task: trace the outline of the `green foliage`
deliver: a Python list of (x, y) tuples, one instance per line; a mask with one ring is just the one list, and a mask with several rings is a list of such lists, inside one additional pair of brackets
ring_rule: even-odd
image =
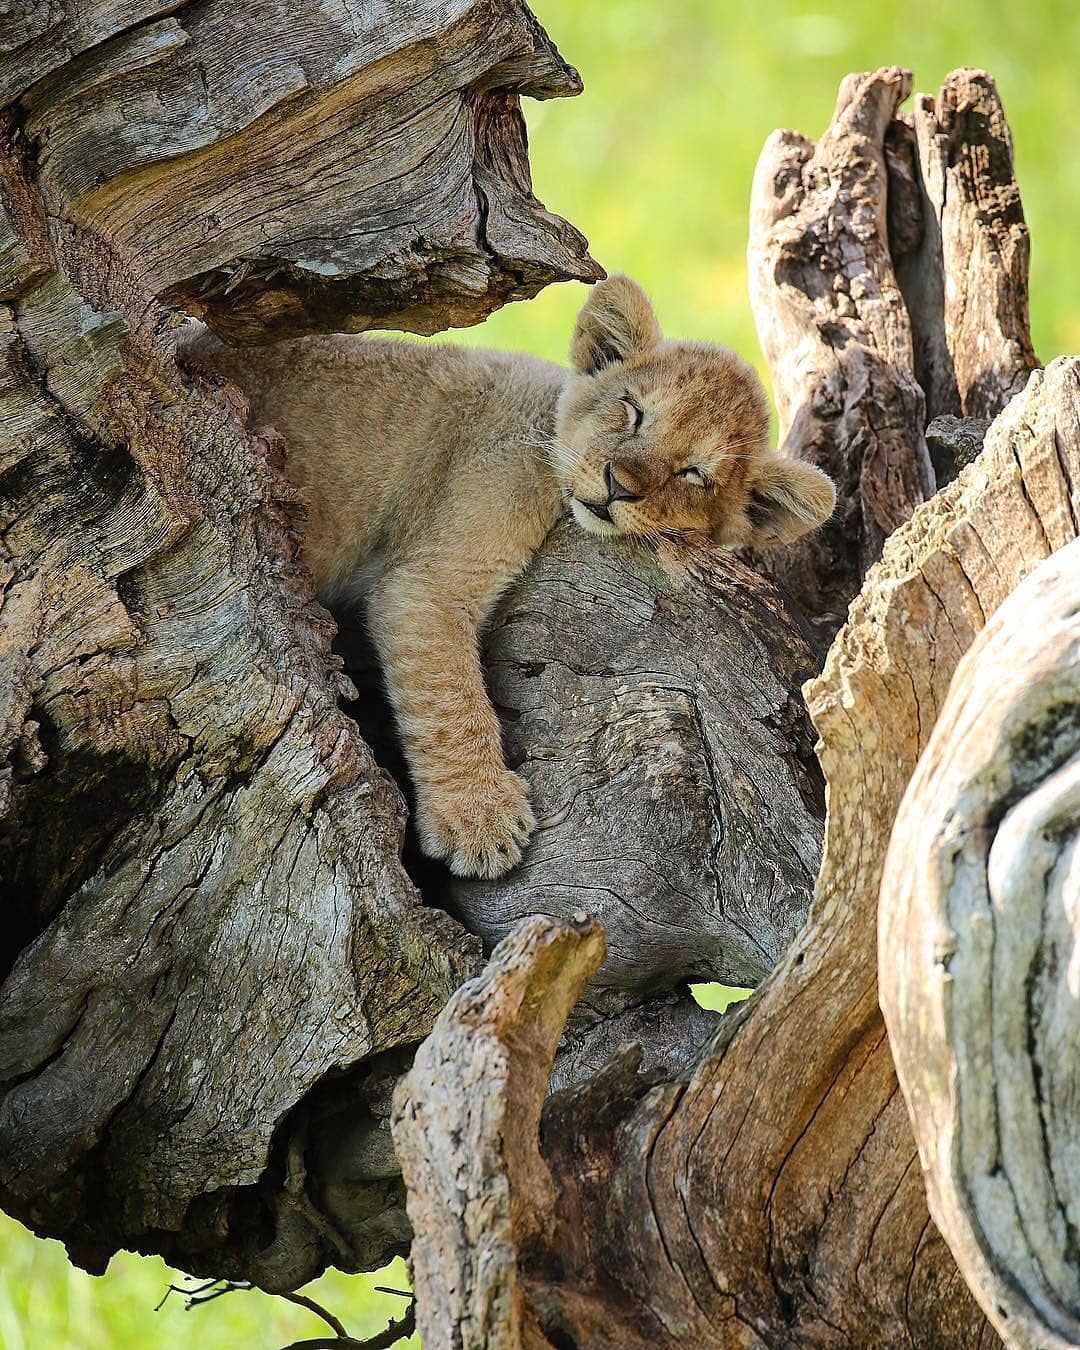
[[(649, 290), (667, 332), (727, 343), (762, 364), (747, 300), (744, 257), (750, 186), (759, 151), (771, 130), (788, 126), (816, 138), (828, 123), (839, 81), (847, 72), (900, 63), (914, 70), (916, 89), (935, 94), (946, 72), (962, 65), (986, 67), (996, 78), (1014, 134), (1018, 176), (1032, 238), (1032, 310), (1035, 347), (1043, 360), (1080, 349), (1080, 269), (1076, 262), (1080, 185), (1076, 162), (1080, 124), (1075, 75), (1080, 55), (1080, 8), (1071, 0), (1018, 5), (1011, 0), (909, 0), (891, 5), (879, 0), (603, 0), (534, 0), (533, 7), (564, 55), (581, 70), (586, 92), (576, 100), (526, 104), (536, 195), (584, 231), (598, 261), (610, 271), (629, 271)], [(466, 343), (524, 349), (562, 362), (584, 286), (551, 287), (530, 304), (508, 306), (480, 328), (453, 336)]]
[[(1043, 359), (1080, 349), (1080, 268), (1075, 264), (1080, 178), (1074, 163), (1080, 130), (1075, 74), (1080, 56), (1080, 9), (1070, 0), (1045, 0), (1024, 7), (1009, 0), (909, 0), (889, 7), (880, 0), (666, 0), (533, 0), (533, 7), (563, 51), (582, 70), (587, 92), (577, 100), (527, 106), (537, 195), (584, 230), (600, 263), (635, 275), (653, 295), (662, 323), (674, 335), (724, 341), (761, 363), (746, 296), (744, 256), (749, 189), (756, 158), (769, 131), (787, 125), (815, 137), (827, 124), (838, 81), (847, 72), (895, 62), (914, 68), (917, 88), (933, 93), (947, 70), (965, 64), (986, 67), (998, 81), (1015, 137), (1018, 174), (1033, 238), (1032, 305), (1036, 348)], [(236, 1346), (267, 1350), (326, 1330), (311, 1314), (260, 1293), (235, 1293), (187, 1313), (175, 1294), (157, 1314), (153, 1309), (175, 1276), (159, 1261), (123, 1254), (100, 1280), (70, 1267), (59, 1244), (40, 1242), (0, 1216), (0, 1350), (163, 1350), (194, 1343), (207, 1350)], [(506, 307), (483, 327), (455, 335), (464, 342), (529, 350), (562, 361), (583, 287), (552, 287), (531, 304)], [(403, 1300), (371, 1292), (377, 1282), (404, 1288), (404, 1267), (398, 1263), (378, 1276), (348, 1277), (331, 1272), (307, 1291), (340, 1317), (354, 1336), (372, 1335), (403, 1310)], [(725, 1006), (736, 992), (702, 985), (697, 996), (708, 1006)]]
[[(158, 1312), (154, 1311), (171, 1283), (185, 1288), (197, 1284), (170, 1270), (162, 1261), (126, 1253), (114, 1258), (105, 1277), (95, 1278), (71, 1266), (60, 1243), (37, 1240), (12, 1220), (0, 1215), (0, 1350), (171, 1350), (190, 1345), (205, 1350), (275, 1350), (299, 1339), (333, 1335), (327, 1325), (312, 1314), (281, 1299), (255, 1291), (237, 1291), (187, 1311), (182, 1296), (171, 1294)], [(372, 1336), (402, 1316), (408, 1304), (402, 1297), (374, 1292), (375, 1285), (409, 1289), (404, 1261), (399, 1260), (377, 1275), (349, 1276), (331, 1271), (303, 1291), (340, 1319), (352, 1337)], [(419, 1347), (418, 1336), (401, 1343), (401, 1347)]]
[(717, 983), (701, 983), (690, 986), (691, 993), (698, 1004), (705, 1009), (718, 1012), (726, 1012), (729, 1007), (748, 998), (753, 989), (727, 986)]

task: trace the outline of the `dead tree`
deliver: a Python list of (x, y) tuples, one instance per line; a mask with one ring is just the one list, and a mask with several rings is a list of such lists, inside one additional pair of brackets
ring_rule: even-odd
[[(603, 956), (596, 928), (535, 919), (497, 949), (485, 973), (453, 997), (396, 1092), (394, 1133), (408, 1188), (421, 1331), (433, 1345), (973, 1346), (995, 1344), (1075, 1344), (1078, 1306), (1074, 1218), (1076, 999), (1071, 987), (1077, 822), (1080, 457), (1080, 361), (1062, 359), (1030, 377), (1022, 263), (1027, 256), (1004, 120), (988, 77), (959, 71), (918, 115), (935, 145), (958, 138), (937, 165), (950, 175), (947, 194), (923, 193), (921, 144), (896, 111), (909, 86), (903, 71), (885, 70), (844, 83), (832, 128), (817, 146), (782, 133), (768, 144), (757, 176), (750, 262), (766, 351), (795, 351), (785, 372), (790, 449), (830, 465), (847, 488), (840, 530), (795, 548), (775, 569), (795, 581), (813, 622), (826, 629), (856, 582), (862, 582), (820, 675), (806, 690), (829, 800), (823, 858), (808, 921), (754, 998), (726, 1018), (684, 1073), (640, 1073), (640, 1049), (628, 1045), (593, 1077), (540, 1103), (562, 1016)], [(979, 283), (982, 297), (1013, 295), (1012, 310), (985, 309), (987, 368), (972, 360), (946, 310), (922, 349), (950, 353), (961, 406), (997, 414), (978, 460), (896, 527), (928, 478), (916, 344), (890, 256), (934, 253), (918, 225), (939, 238), (941, 274), (1014, 269)], [(877, 1004), (879, 967), (892, 1044)], [(863, 573), (888, 530), (881, 560)]]
[[(403, 803), (337, 702), (344, 686), (289, 527), (294, 507), (272, 462), (279, 448), (247, 437), (237, 415), (175, 365), (176, 303), (243, 341), (321, 326), (361, 329), (376, 322), (425, 331), (471, 321), (558, 278), (599, 276), (580, 235), (531, 196), (519, 96), (575, 94), (581, 82), (518, 0), (414, 7), (392, 22), (381, 12), (273, 4), (101, 4), (33, 7), (4, 27), (0, 295), (4, 299), (0, 588), (0, 882), (6, 918), (0, 997), (0, 1204), (98, 1270), (121, 1245), (162, 1251), (180, 1265), (282, 1288), (307, 1279), (331, 1258), (351, 1267), (379, 1262), (409, 1239), (385, 1119), (384, 1061), (422, 1038), (451, 990), (478, 967), (481, 944), (439, 910), (423, 906), (399, 859)], [(338, 1216), (334, 1195), (362, 1197)]]
[[(369, 1268), (411, 1245), (426, 1345), (990, 1344), (998, 1329), (1068, 1309), (1071, 1237), (1050, 1203), (1017, 1221), (1036, 1265), (1060, 1236), (1058, 1267), (1027, 1280), (1008, 1224), (974, 1239), (964, 1166), (945, 1154), (935, 1085), (968, 1044), (946, 1019), (924, 1081), (912, 1073), (928, 1029), (889, 1005), (890, 1023), (946, 1246), (933, 1223), (876, 996), (875, 907), (893, 821), (962, 654), (1026, 572), (1077, 535), (1078, 367), (1056, 362), (1001, 412), (1034, 365), (1025, 316), (1026, 243), (1004, 120), (989, 79), (962, 71), (904, 121), (902, 71), (851, 78), (823, 141), (770, 141), (754, 191), (754, 298), (793, 453), (812, 455), (842, 483), (842, 526), (758, 570), (730, 557), (636, 556), (557, 531), (492, 628), (486, 657), (512, 754), (530, 780), (544, 825), (523, 869), (498, 885), (456, 886), (428, 871), (422, 897), (401, 862), (404, 803), (339, 700), (351, 693), (298, 557), (279, 441), (247, 434), (240, 397), (177, 368), (177, 311), (196, 313), (234, 342), (264, 341), (318, 328), (439, 330), (562, 278), (599, 276), (582, 238), (532, 197), (518, 97), (576, 93), (581, 83), (519, 0), (413, 7), (396, 19), (283, 4), (101, 4), (9, 19), (0, 60), (0, 299), (4, 306), (0, 495), (0, 884), (8, 918), (0, 991), (0, 1204), (96, 1270), (121, 1246), (159, 1252), (191, 1271), (293, 1289), (326, 1266)], [(996, 419), (979, 460), (936, 496), (924, 422), (929, 411)], [(767, 979), (750, 1005), (718, 1022), (687, 998), (688, 979)], [(881, 894), (903, 937), (885, 957), (914, 970), (922, 953), (900, 877)], [(1049, 775), (1075, 732), (1063, 698), (1059, 732), (1030, 759)], [(851, 612), (804, 704), (799, 691), (854, 596)], [(545, 1087), (565, 1020), (580, 994), (538, 1137)], [(944, 283), (977, 270), (979, 313)], [(530, 918), (483, 968), (484, 951), (527, 913)], [(1047, 1032), (1054, 1046), (1070, 1031), (1065, 1003)], [(965, 964), (974, 1008), (985, 970)], [(936, 841), (915, 830), (928, 869)]]

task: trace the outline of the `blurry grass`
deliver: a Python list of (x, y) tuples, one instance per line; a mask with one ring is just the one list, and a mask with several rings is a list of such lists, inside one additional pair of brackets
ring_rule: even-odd
[(723, 1013), (732, 1005), (748, 998), (753, 991), (749, 988), (731, 987), (716, 983), (702, 983), (689, 986), (695, 1001), (703, 1008)]
[[(176, 1350), (187, 1345), (206, 1350), (274, 1350), (301, 1339), (332, 1335), (324, 1322), (302, 1309), (259, 1291), (238, 1291), (187, 1311), (182, 1296), (171, 1294), (160, 1311), (154, 1312), (170, 1284), (191, 1284), (159, 1260), (126, 1253), (114, 1258), (105, 1277), (95, 1278), (71, 1266), (60, 1243), (35, 1239), (20, 1225), (0, 1214), (0, 1350)], [(376, 1275), (348, 1276), (331, 1271), (303, 1290), (342, 1321), (351, 1335), (361, 1339), (382, 1330), (391, 1319), (399, 1320), (408, 1303), (403, 1298), (374, 1292), (376, 1283), (407, 1290), (406, 1264), (400, 1260)], [(418, 1348), (418, 1336), (398, 1344)]]
[[(582, 71), (586, 93), (575, 99), (526, 104), (536, 195), (584, 231), (600, 264), (636, 276), (652, 295), (662, 325), (671, 335), (722, 341), (762, 364), (747, 300), (744, 262), (750, 185), (757, 158), (767, 135), (777, 127), (793, 127), (816, 139), (829, 121), (839, 81), (847, 72), (898, 63), (914, 70), (915, 90), (936, 93), (946, 72), (961, 65), (983, 66), (995, 76), (1013, 132), (1019, 181), (1032, 237), (1032, 312), (1035, 346), (1042, 359), (1080, 350), (1080, 274), (1075, 245), (1080, 217), (1080, 102), (1075, 91), (1080, 59), (1080, 7), (1072, 0), (1044, 0), (1023, 7), (1010, 0), (910, 0), (890, 7), (874, 0), (838, 4), (811, 0), (606, 0), (532, 0), (534, 9), (565, 57)], [(454, 335), (465, 343), (527, 349), (562, 362), (584, 286), (552, 286), (531, 303), (507, 306), (481, 327)]]
[[(1032, 313), (1036, 348), (1043, 359), (1080, 349), (1080, 276), (1075, 243), (1080, 215), (1080, 103), (1074, 90), (1080, 55), (1080, 7), (1067, 0), (1020, 6), (1009, 0), (962, 0), (951, 5), (922, 0), (886, 7), (877, 0), (852, 0), (842, 5), (800, 0), (591, 0), (533, 0), (533, 7), (567, 58), (582, 70), (587, 92), (579, 99), (527, 105), (536, 193), (588, 234), (594, 254), (607, 269), (628, 271), (646, 285), (670, 334), (726, 342), (762, 364), (746, 297), (744, 254), (749, 190), (756, 158), (768, 133), (783, 125), (817, 137), (828, 122), (838, 82), (846, 72), (895, 63), (913, 67), (917, 89), (935, 93), (942, 77), (957, 65), (983, 65), (996, 77), (1013, 130), (1019, 179), (1032, 236)], [(174, 1276), (160, 1261), (122, 1254), (100, 1280), (70, 1267), (59, 1244), (40, 1242), (0, 1215), (0, 1350), (170, 1350), (193, 1344), (204, 1350), (270, 1350), (324, 1330), (323, 1324), (299, 1309), (259, 1293), (235, 1293), (189, 1313), (174, 1295), (157, 1314), (153, 1310)], [(552, 287), (530, 304), (509, 306), (482, 327), (457, 334), (459, 341), (529, 350), (562, 361), (583, 286)], [(371, 1335), (402, 1310), (403, 1300), (371, 1292), (377, 1282), (404, 1288), (404, 1266), (398, 1263), (376, 1276), (326, 1275), (309, 1289), (358, 1336)], [(694, 993), (705, 1007), (723, 1008), (748, 992), (701, 984)]]

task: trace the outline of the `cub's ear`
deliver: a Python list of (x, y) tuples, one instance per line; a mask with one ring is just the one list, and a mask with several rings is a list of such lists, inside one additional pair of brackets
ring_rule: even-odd
[(832, 480), (822, 471), (808, 463), (787, 459), (777, 454), (771, 454), (761, 460), (751, 487), (747, 515), (752, 530), (750, 546), (762, 547), (791, 542), (825, 522), (832, 514), (836, 501), (836, 491)]
[(571, 343), (570, 356), (572, 368), (579, 374), (593, 375), (607, 367), (646, 353), (661, 341), (661, 332), (649, 300), (639, 285), (626, 275), (615, 275), (596, 284), (579, 314)]

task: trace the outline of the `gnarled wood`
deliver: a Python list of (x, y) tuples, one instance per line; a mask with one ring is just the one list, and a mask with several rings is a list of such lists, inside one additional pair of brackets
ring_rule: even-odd
[(459, 1345), (464, 1350), (495, 1350), (512, 1346), (549, 1347), (528, 1309), (518, 1282), (518, 1255), (544, 1243), (554, 1223), (555, 1187), (538, 1150), (540, 1111), (558, 1040), (568, 1013), (604, 956), (603, 931), (594, 920), (561, 927), (538, 917), (528, 920), (495, 951), (484, 973), (454, 994), (394, 1094), (394, 1140), (409, 1194), (409, 1214), (416, 1234), (411, 1251), (412, 1276), (425, 1295), (418, 1302), (418, 1329), (428, 1346)]
[[(479, 941), (444, 912), (422, 905), (399, 861), (402, 803), (336, 699), (344, 690), (288, 528), (294, 505), (272, 465), (282, 446), (244, 435), (230, 392), (179, 375), (162, 296), (196, 306), (221, 331), (246, 342), (324, 326), (430, 327), (469, 321), (559, 275), (596, 275), (577, 235), (539, 209), (528, 188), (517, 92), (571, 93), (577, 82), (519, 0), (351, 12), (222, 4), (127, 10), (103, 0), (93, 15), (56, 5), (0, 59), (10, 96), (2, 132), (0, 532), (0, 889), (10, 918), (0, 999), (0, 1202), (96, 1268), (120, 1245), (161, 1251), (186, 1268), (290, 1289), (324, 1267), (372, 1265), (409, 1242), (404, 1185), (388, 1145), (391, 1088), (450, 993), (479, 969)], [(820, 634), (833, 630), (892, 530), (810, 695), (829, 801), (824, 856), (807, 924), (758, 992), (693, 1052), (709, 1024), (680, 989), (625, 1007), (678, 974), (756, 975), (778, 956), (818, 829), (802, 713), (794, 687), (811, 660), (787, 606), (734, 562), (674, 580), (556, 533), (490, 639), (493, 681), (548, 817), (531, 874), (457, 895), (458, 911), (491, 942), (536, 899), (540, 863), (555, 880), (564, 918), (575, 895), (550, 842), (600, 843), (606, 875), (622, 866), (603, 836), (616, 819), (624, 851), (684, 823), (680, 848), (716, 850), (705, 884), (666, 855), (662, 890), (622, 869), (611, 960), (571, 1038), (536, 1141), (544, 1089), (562, 1020), (601, 956), (594, 930), (535, 918), (449, 1006), (398, 1093), (397, 1121), (427, 1345), (989, 1346), (995, 1339), (931, 1219), (877, 1001), (875, 918), (886, 840), (962, 652), (1034, 564), (1077, 537), (1079, 362), (1055, 362), (996, 419), (981, 457), (931, 502), (920, 369), (898, 279), (929, 238), (916, 132), (895, 116), (910, 79), (894, 67), (844, 82), (833, 126), (816, 146), (787, 135), (769, 142), (755, 190), (754, 294), (792, 451), (818, 459), (841, 479), (837, 526), (777, 566)], [(1021, 332), (1023, 247), (989, 215), (987, 237), (941, 253), (1008, 273), (994, 292), (999, 333)], [(710, 907), (709, 937), (652, 950), (652, 903)], [(999, 401), (1031, 362), (1018, 340), (962, 379), (977, 398)], [(635, 604), (605, 631), (580, 624), (581, 599), (607, 577)], [(982, 134), (959, 94), (949, 132), (954, 160)], [(740, 775), (771, 787), (782, 822), (742, 805)], [(622, 1032), (653, 1040), (581, 1079)], [(612, 751), (624, 751), (633, 815), (608, 781)], [(734, 900), (766, 959), (731, 941)], [(956, 352), (963, 314), (941, 306), (946, 350)], [(990, 180), (1012, 182), (1009, 156), (994, 155)], [(650, 819), (646, 755), (664, 807)], [(727, 855), (733, 823), (751, 840)]]
[[(972, 1347), (996, 1341), (930, 1218), (915, 1146), (877, 1001), (877, 900), (889, 835), (907, 783), (928, 740), (958, 662), (995, 609), (1039, 561), (1076, 538), (1080, 508), (1080, 361), (1061, 361), (1036, 374), (990, 429), (982, 455), (888, 539), (829, 654), (824, 674), (807, 688), (829, 805), (823, 861), (807, 926), (753, 999), (725, 1018), (694, 1070), (662, 1082), (635, 1076), (636, 1054), (623, 1053), (591, 1080), (553, 1098), (544, 1116), (543, 1153), (559, 1188), (556, 1225), (545, 1249), (518, 1252), (530, 1305), (551, 1344), (569, 1336), (580, 1344), (750, 1346), (843, 1345)], [(921, 458), (922, 405), (902, 371), (895, 403), (881, 410), (867, 390), (865, 415), (879, 415), (894, 429), (896, 450)], [(891, 76), (859, 84), (872, 109)], [(454, 1278), (453, 1267), (426, 1271), (428, 1283)], [(911, 351), (902, 344), (893, 355), (910, 373)]]
[(542, 913), (565, 921), (583, 909), (604, 923), (608, 956), (585, 1000), (609, 1012), (626, 999), (710, 979), (738, 985), (755, 985), (772, 969), (804, 921), (820, 856), (823, 789), (799, 688), (816, 666), (797, 617), (772, 585), (727, 553), (709, 551), (682, 559), (604, 547), (569, 523), (555, 532), (496, 616), (484, 652), (493, 699), (506, 716), (507, 761), (527, 776), (540, 828), (521, 866), (499, 881), (455, 883), (451, 911), (491, 947), (527, 915)]
[[(1059, 361), (1033, 379), (993, 428), (982, 458), (891, 538), (808, 695), (830, 804), (822, 869), (808, 926), (730, 1033), (679, 1093), (654, 1093), (623, 1132), (622, 1174), (642, 1179), (644, 1158), (657, 1232), (648, 1224), (614, 1256), (606, 1273), (632, 1269), (627, 1289), (644, 1287), (651, 1270), (668, 1268), (663, 1287), (671, 1334), (684, 1323), (721, 1344), (739, 1344), (740, 1319), (768, 1327), (774, 1344), (832, 1335), (840, 1343), (972, 1345), (980, 1336), (977, 1319), (928, 1220), (917, 1161), (876, 1001), (876, 903), (886, 845), (902, 792), (933, 727), (955, 665), (989, 615), (1038, 561), (1075, 538), (1080, 509), (1080, 361)], [(627, 1230), (642, 1196), (605, 1220), (608, 1237)], [(691, 1296), (677, 1292), (676, 1269), (689, 1282)]]
[[(755, 997), (724, 1021), (696, 1070), (650, 1088), (624, 1056), (593, 1082), (553, 1099), (545, 1116), (544, 1155), (559, 1188), (557, 1222), (540, 1250), (516, 1247), (534, 1314), (548, 1339), (583, 1333), (584, 1344), (600, 1344), (599, 1326), (619, 1345), (795, 1346), (809, 1344), (969, 1347), (994, 1341), (928, 1214), (917, 1155), (877, 1002), (875, 917), (886, 847), (904, 788), (930, 736), (956, 665), (988, 617), (1038, 560), (1075, 539), (1080, 507), (1080, 361), (1058, 361), (1032, 382), (993, 427), (982, 457), (890, 539), (808, 695), (830, 800), (825, 852), (810, 921)], [(468, 1058), (436, 1030), (427, 1055), (439, 1055), (444, 1083), (467, 1073)], [(426, 1267), (419, 1297), (441, 1301), (459, 1270), (453, 1261)], [(893, 958), (886, 938), (882, 964)]]
[(1080, 542), (1075, 540), (1033, 571), (996, 613), (959, 666), (932, 736), (900, 807), (882, 884), (880, 915), (881, 995), (896, 1063), (920, 1146), (932, 1213), (986, 1314), (1011, 1346), (1066, 1348), (1080, 1341), (1080, 1272), (1076, 1244), (1080, 1164), (1076, 1139), (1080, 1029), (1077, 1010), (1077, 937), (1080, 872)]
[(347, 686), (328, 650), (332, 626), (313, 602), (290, 525), (296, 505), (274, 465), (282, 445), (247, 437), (228, 395), (180, 375), (161, 293), (202, 303), (210, 320), (245, 340), (321, 325), (430, 327), (477, 320), (496, 304), (566, 275), (597, 275), (578, 234), (530, 196), (517, 92), (574, 93), (579, 81), (519, 0), (396, 7), (205, 4), (162, 7), (101, 3), (39, 6), (5, 30), (0, 138), (0, 656), (0, 892), (6, 917), (0, 972), (0, 1203), (40, 1232), (64, 1238), (74, 1259), (96, 1270), (121, 1246), (163, 1252), (185, 1269), (291, 1289), (334, 1261), (346, 1268), (376, 1265), (409, 1242), (403, 1189), (389, 1146), (387, 1084), (454, 988), (478, 969), (479, 943), (442, 912), (424, 907), (399, 861), (404, 804), (337, 703)]
[[(327, 630), (285, 541), (283, 488), (259, 447), (204, 394), (183, 389), (162, 338), (124, 321), (147, 298), (116, 286), (96, 311), (56, 272), (24, 292), (5, 346), (3, 493), (3, 625), (0, 635), (1, 882), (6, 920), (0, 1014), (0, 1188), (5, 1208), (66, 1241), (82, 1263), (98, 1267), (116, 1247), (145, 1243), (191, 1265), (256, 1273), (266, 1284), (293, 1283), (318, 1269), (319, 1239), (280, 1265), (265, 1236), (285, 1192), (243, 1193), (264, 1177), (275, 1131), (321, 1076), (418, 1037), (473, 961), (469, 940), (444, 915), (423, 909), (396, 859), (403, 821), (401, 801), (335, 703), (340, 680), (330, 669)], [(368, 1002), (363, 992), (374, 970), (399, 1003)], [(90, 244), (67, 260), (73, 281), (97, 282), (80, 267), (95, 257)]]
[(828, 639), (835, 633), (869, 566), (879, 557), (884, 540), (934, 489), (933, 475), (923, 438), (924, 397), (914, 375), (911, 331), (890, 258), (886, 210), (887, 187), (886, 136), (898, 106), (911, 91), (911, 73), (888, 66), (871, 75), (850, 75), (841, 86), (832, 123), (816, 145), (797, 132), (775, 131), (765, 145), (754, 176), (748, 254), (751, 301), (761, 343), (772, 374), (783, 453), (815, 463), (830, 474), (838, 485), (838, 504), (831, 523), (762, 561)]
[(965, 69), (950, 74), (935, 100), (920, 94), (912, 119), (924, 228), (920, 246), (909, 258), (898, 262), (898, 275), (915, 334), (916, 371), (927, 397), (928, 415), (961, 414), (970, 418), (993, 418), (1024, 385), (1030, 371), (1039, 365), (1030, 338), (1028, 293), (1029, 237), (1014, 172), (1011, 136), (995, 84), (985, 71)]
[(521, 0), (443, 0), (437, 5), (343, 7), (296, 5), (286, 0), (211, 0), (201, 5), (91, 6), (92, 15), (61, 14), (45, 33), (0, 59), (0, 69), (24, 134), (39, 154), (35, 180), (49, 209), (109, 241), (138, 285), (190, 310), (234, 342), (266, 342), (302, 332), (392, 327), (427, 333), (479, 321), (505, 301), (531, 296), (552, 280), (598, 278), (583, 237), (532, 197), (519, 94), (545, 98), (580, 93), (581, 83)]

